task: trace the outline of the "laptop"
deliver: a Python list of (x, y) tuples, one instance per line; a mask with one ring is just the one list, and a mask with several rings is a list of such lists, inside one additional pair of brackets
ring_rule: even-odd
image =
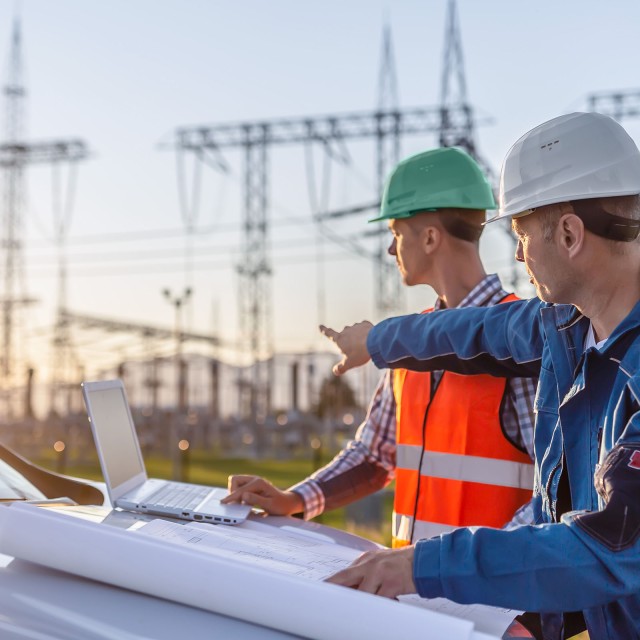
[(81, 385), (103, 475), (112, 505), (125, 510), (173, 517), (182, 519), (232, 525), (242, 523), (251, 511), (251, 506), (236, 504), (225, 505), (219, 501), (229, 493), (224, 489), (200, 485), (148, 478), (142, 456), (139, 442), (122, 381), (118, 379), (96, 382), (85, 382)]

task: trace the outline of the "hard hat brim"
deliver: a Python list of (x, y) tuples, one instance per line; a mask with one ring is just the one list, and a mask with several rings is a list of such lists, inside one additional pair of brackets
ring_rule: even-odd
[(412, 211), (404, 213), (399, 214), (385, 215), (382, 214), (374, 218), (368, 220), (368, 223), (376, 222), (380, 221), (398, 219), (406, 219), (414, 217), (419, 214), (425, 212), (435, 212), (439, 210), (438, 208), (425, 208), (416, 211)]

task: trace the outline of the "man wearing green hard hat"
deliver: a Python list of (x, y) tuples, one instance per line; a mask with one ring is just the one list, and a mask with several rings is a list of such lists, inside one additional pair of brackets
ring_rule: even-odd
[[(370, 222), (382, 220), (410, 218), (421, 212), (454, 209), (461, 213), (472, 210), (484, 212), (488, 209), (495, 209), (496, 205), (491, 188), (477, 163), (465, 152), (457, 148), (437, 148), (408, 157), (397, 165), (387, 180), (382, 199), (380, 216), (373, 218)], [(477, 231), (482, 229), (473, 224)], [(468, 240), (478, 240), (475, 236)]]
[[(533, 486), (532, 439), (534, 380), (526, 378), (497, 378), (489, 376), (463, 376), (441, 371), (422, 373), (399, 370), (385, 372), (375, 393), (366, 418), (354, 438), (328, 465), (284, 492), (263, 478), (252, 476), (230, 476), (228, 502), (239, 501), (259, 507), (272, 514), (285, 515), (302, 512), (307, 519), (358, 500), (396, 480), (392, 533), (393, 547), (398, 547), (466, 525), (506, 526), (516, 514), (515, 523), (529, 520), (527, 508), (519, 509), (530, 500)], [(493, 193), (479, 166), (467, 153), (455, 148), (439, 148), (412, 156), (399, 163), (386, 181), (379, 220), (387, 220), (393, 237), (388, 251), (395, 259), (405, 285), (427, 284), (439, 295), (434, 309), (490, 306), (516, 298), (501, 287), (497, 275), (487, 275), (480, 259), (479, 242), (487, 209), (496, 209)], [(321, 326), (323, 333), (331, 338), (336, 332)]]

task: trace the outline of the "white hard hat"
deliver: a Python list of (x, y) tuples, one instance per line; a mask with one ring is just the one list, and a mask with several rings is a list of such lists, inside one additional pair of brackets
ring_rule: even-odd
[(524, 135), (511, 147), (504, 160), (501, 173), (498, 214), (489, 221), (530, 213), (533, 209), (550, 204), (594, 198), (640, 194), (640, 153), (635, 143), (620, 124), (611, 118), (597, 113), (573, 113), (555, 118), (538, 126)]

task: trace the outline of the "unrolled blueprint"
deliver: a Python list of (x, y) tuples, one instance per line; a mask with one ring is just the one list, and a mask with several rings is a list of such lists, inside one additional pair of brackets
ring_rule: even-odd
[(494, 637), (475, 630), (472, 622), (406, 605), (399, 602), (315, 580), (277, 571), (207, 550), (201, 544), (179, 544), (134, 530), (123, 529), (74, 517), (68, 514), (26, 504), (14, 503), (8, 507), (0, 507), (0, 553), (110, 584), (234, 617), (315, 640), (337, 640), (361, 637), (365, 620), (367, 640), (387, 640), (398, 635), (410, 635), (426, 640), (484, 640)]
[[(141, 533), (176, 544), (186, 546), (193, 545), (204, 553), (230, 558), (269, 570), (314, 580), (322, 580), (339, 570), (348, 567), (361, 552), (335, 543), (317, 534), (299, 531), (288, 533), (258, 522), (249, 521), (242, 527), (213, 526), (206, 524), (179, 524), (163, 520), (155, 520), (137, 529)], [(500, 637), (517, 614), (522, 612), (483, 605), (462, 605), (443, 598), (425, 599), (415, 595), (400, 596), (401, 602), (468, 620), (474, 623), (476, 629)]]
[(246, 563), (269, 570), (315, 580), (321, 580), (341, 569), (348, 567), (362, 552), (336, 544), (323, 542), (310, 535), (295, 533), (284, 533), (279, 529), (258, 523), (252, 523), (247, 527), (236, 527), (214, 526), (207, 524), (184, 525), (164, 520), (156, 519), (136, 530), (139, 533), (179, 545), (191, 546), (201, 552)]

